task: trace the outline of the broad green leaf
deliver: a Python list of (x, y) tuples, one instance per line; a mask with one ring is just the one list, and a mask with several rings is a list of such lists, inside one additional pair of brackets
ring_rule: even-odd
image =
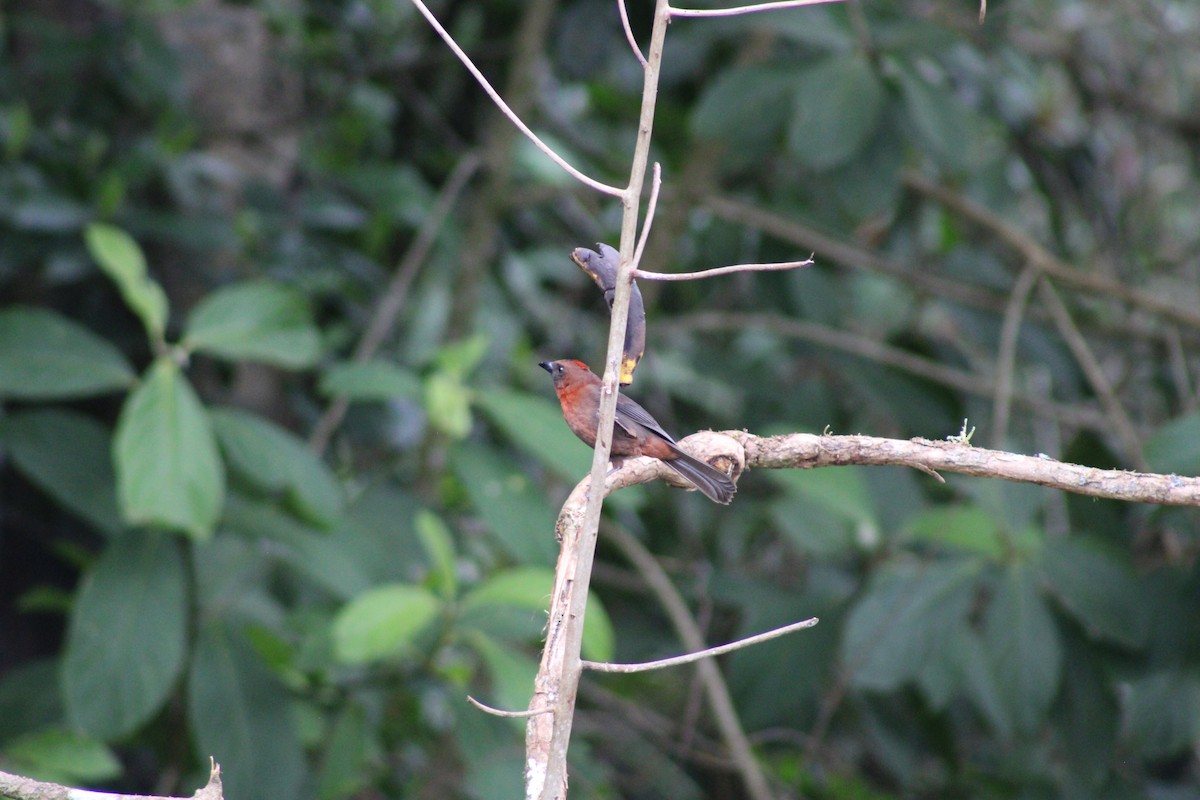
[(133, 238), (119, 228), (103, 223), (91, 223), (85, 230), (85, 241), (91, 256), (117, 286), (126, 304), (141, 320), (153, 343), (162, 343), (168, 314), (167, 298), (161, 286), (149, 276), (145, 259), (141, 249)]
[(1059, 687), (1063, 660), (1062, 647), (1054, 621), (1037, 585), (1036, 576), (1027, 564), (1017, 564), (1008, 569), (996, 589), (985, 623), (984, 642), (1001, 701), (1010, 709), (1010, 716), (1018, 733), (1032, 732), (1042, 723)]
[(1108, 672), (1109, 662), (1098, 657), (1082, 636), (1069, 636), (1065, 639), (1067, 672), (1062, 683), (1061, 699), (1052, 710), (1054, 724), (1061, 730), (1063, 755), (1066, 761), (1087, 780), (1100, 781), (1105, 776), (1116, 748), (1120, 724), (1119, 708), (1116, 697), (1117, 690)]
[(0, 679), (0, 743), (40, 729), (60, 724), (64, 718), (61, 696), (61, 665), (59, 659), (49, 659), (28, 661), (8, 669)]
[(113, 539), (103, 556), (86, 577), (78, 593), (68, 629), (62, 671), (63, 696), (72, 725), (99, 739), (110, 740), (131, 733), (153, 716), (167, 699), (182, 671), (185, 644), (188, 633), (185, 570), (178, 542), (162, 534), (129, 531)]
[(1124, 697), (1126, 735), (1136, 752), (1145, 757), (1158, 759), (1181, 754), (1190, 749), (1200, 737), (1200, 678), (1193, 673), (1171, 670), (1147, 674), (1129, 684)]
[(942, 649), (956, 627), (964, 624), (974, 599), (978, 566), (970, 559), (921, 564), (902, 562), (882, 567), (872, 579), (866, 593), (851, 610), (847, 620), (842, 648), (842, 660), (854, 685), (869, 689), (892, 690), (917, 676), (929, 659)]
[(308, 527), (273, 504), (243, 498), (238, 493), (231, 493), (222, 520), (221, 529), (236, 532), (255, 542), (268, 541), (276, 545), (267, 549), (271, 556), (287, 563), (300, 574), (344, 601), (366, 590), (373, 582), (368, 569), (347, 546), (339, 531), (318, 531)]
[(34, 308), (12, 308), (0, 311), (0, 395), (20, 399), (50, 399), (79, 397), (129, 388), (137, 377), (119, 350), (87, 329), (51, 311)]
[(329, 468), (301, 439), (262, 417), (239, 409), (219, 408), (211, 412), (213, 430), (231, 468), (260, 490), (285, 493), (288, 504), (303, 519), (319, 526), (328, 526), (338, 517), (344, 505), (344, 493)]
[[(488, 616), (496, 610), (508, 607), (537, 613), (532, 618), (538, 630), (544, 626), (545, 614), (548, 609), (555, 576), (551, 569), (540, 567), (518, 567), (497, 572), (465, 594), (462, 603), (462, 622), (488, 632)], [(584, 656), (590, 660), (603, 661), (610, 660), (615, 650), (615, 636), (609, 616), (594, 593), (589, 593), (584, 623), (583, 642)]]
[(120, 501), (124, 517), (130, 524), (158, 526), (182, 530), (199, 539), (211, 535), (223, 503), (224, 475), (207, 412), (177, 366), (167, 358), (159, 358), (149, 370), (143, 383), (124, 403), (116, 429), (114, 452)]
[(327, 396), (343, 396), (351, 400), (366, 401), (385, 401), (400, 396), (418, 399), (423, 395), (421, 381), (416, 375), (382, 359), (363, 362), (338, 362), (325, 369), (320, 379), (320, 391)]
[(1158, 427), (1146, 443), (1146, 458), (1152, 471), (1161, 473), (1187, 475), (1191, 476), (1200, 475), (1200, 447), (1196, 447), (1200, 439), (1200, 412), (1193, 412), (1177, 418)]
[(789, 151), (802, 163), (816, 170), (823, 170), (843, 164), (858, 154), (870, 140), (877, 128), (885, 100), (882, 86), (869, 61), (858, 52), (829, 58), (801, 73), (795, 81), (794, 98), (795, 108), (788, 130)]
[(435, 373), (425, 382), (425, 406), (431, 422), (437, 429), (453, 439), (463, 439), (470, 432), (472, 421), (470, 410), (471, 392), (459, 378), (448, 373)]
[(475, 406), (516, 445), (551, 469), (562, 479), (574, 483), (587, 474), (591, 465), (591, 451), (581, 444), (565, 423), (559, 403), (544, 398), (499, 387), (489, 387), (478, 392), (475, 398)]
[(1004, 552), (1003, 544), (997, 522), (983, 509), (975, 505), (935, 506), (912, 517), (906, 528), (906, 535), (916, 542), (929, 542), (962, 551), (975, 553), (992, 558), (999, 558)]
[(453, 538), (450, 531), (442, 519), (432, 512), (423, 509), (418, 512), (415, 520), (416, 532), (431, 565), (430, 580), (434, 589), (445, 599), (452, 599), (457, 593), (457, 579)]
[(973, 630), (964, 626), (960, 633), (950, 639), (949, 655), (958, 672), (963, 691), (967, 697), (1001, 737), (1007, 738), (1012, 735), (1015, 725), (1012, 716), (1012, 705), (1003, 694), (997, 681), (982, 637)]
[(44, 781), (72, 784), (104, 782), (118, 777), (122, 771), (121, 763), (104, 744), (79, 733), (55, 728), (51, 728), (28, 734), (5, 744), (0, 751), (0, 762), (5, 763), (5, 769), (19, 772), (22, 776)]
[(1146, 639), (1147, 629), (1141, 595), (1135, 577), (1129, 568), (1097, 549), (1076, 538), (1052, 540), (1043, 551), (1042, 567), (1048, 590), (1083, 626), (1090, 636), (1131, 648), (1139, 647)]
[(357, 597), (339, 611), (334, 621), (333, 630), (334, 653), (339, 661), (350, 664), (362, 664), (394, 657), (403, 653), (424, 630), (434, 621), (442, 607), (441, 601), (426, 589), (415, 585), (397, 583), (375, 588)]
[(490, 337), (480, 333), (440, 346), (433, 360), (439, 371), (460, 379), (466, 378), (479, 364), (486, 355), (491, 342)]
[(342, 706), (327, 741), (323, 745), (323, 757), (317, 784), (318, 797), (322, 800), (334, 800), (365, 795), (383, 755), (376, 731), (377, 723), (369, 718), (361, 705), (351, 704)]
[(259, 361), (287, 368), (310, 367), (320, 355), (320, 336), (312, 320), (307, 300), (299, 291), (277, 284), (265, 282), (247, 282), (225, 287), (211, 294), (199, 303), (190, 315), (183, 341), (186, 347), (226, 359)]
[(47, 409), (23, 412), (0, 420), (0, 443), (21, 472), (56, 501), (78, 516), (108, 534), (115, 534), (123, 528), (117, 503), (112, 458), (112, 436), (103, 426), (87, 417), (72, 411)]
[(219, 762), (225, 797), (291, 798), (304, 796), (300, 789), (306, 777), (305, 759), (294, 724), (291, 699), (244, 638), (222, 621), (215, 620), (202, 627), (196, 641), (188, 680), (187, 710), (197, 758), (206, 763), (210, 757)]
[(815, 504), (819, 504), (832, 513), (858, 527), (857, 535), (861, 543), (868, 544), (876, 542), (879, 537), (879, 526), (868, 486), (859, 467), (841, 467), (834, 469), (773, 471), (771, 478), (792, 492)]
[(794, 88), (796, 77), (794, 70), (764, 65), (753, 65), (723, 70), (715, 79), (707, 83), (691, 117), (690, 126), (693, 134), (701, 138), (736, 140), (745, 144), (748, 140), (758, 145), (774, 140), (787, 117), (790, 109), (789, 97)]
[(934, 86), (914, 70), (902, 69), (898, 74), (906, 117), (920, 144), (947, 168), (956, 171), (964, 171), (970, 166), (975, 153), (979, 152), (982, 143), (971, 139), (982, 134), (972, 113), (954, 96), (952, 88), (947, 85)]
[(536, 490), (525, 473), (493, 451), (472, 443), (464, 442), (451, 449), (450, 464), (466, 489), (476, 511), (508, 554), (519, 562), (549, 564), (556, 558), (557, 546), (554, 537), (555, 514), (540, 491)]

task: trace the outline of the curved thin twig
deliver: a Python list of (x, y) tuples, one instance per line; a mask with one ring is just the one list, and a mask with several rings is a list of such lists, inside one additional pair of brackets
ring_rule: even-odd
[(525, 719), (538, 714), (547, 713), (552, 709), (529, 710), (529, 709), (515, 711), (499, 709), (485, 704), (471, 696), (467, 695), (467, 702), (478, 709), (490, 715), (503, 718), (508, 718)]
[(627, 10), (625, 0), (617, 0), (617, 4), (619, 15), (625, 34), (627, 40), (636, 57), (643, 68), (647, 67), (647, 61), (640, 49), (633, 34), (630, 24)]
[(632, 663), (595, 662), (585, 660), (581, 662), (585, 669), (601, 672), (616, 673), (632, 673), (649, 671), (693, 663), (700, 660), (714, 657), (786, 635), (795, 631), (815, 626), (819, 620), (814, 617), (722, 645), (678, 656), (648, 662)]
[(734, 16), (767, 11), (787, 9), (833, 2), (838, 2), (842, 0), (775, 0), (777, 1), (736, 7), (712, 9), (686, 9), (671, 7), (670, 13), (672, 17), (694, 18)]
[(641, 264), (641, 260), (653, 221), (662, 182), (661, 177), (661, 166), (659, 162), (655, 162), (653, 166), (653, 172), (651, 184), (651, 191), (648, 203), (646, 215), (635, 251), (633, 261), (635, 267), (634, 275), (635, 279), (640, 271), (636, 268)]
[(698, 280), (741, 272), (760, 271), (776, 271), (796, 269), (810, 266), (815, 262), (810, 258), (799, 261), (743, 264), (719, 267), (695, 272), (683, 273), (663, 273), (644, 271), (640, 269), (635, 270), (634, 277), (638, 279), (654, 281), (677, 281)]
[(472, 61), (421, 0), (410, 0), (464, 65), (497, 106), (527, 138), (562, 169), (582, 183), (599, 192), (616, 197), (623, 197), (625, 190), (593, 179), (571, 165), (531, 130), (508, 105)]
[[(13, 800), (181, 800), (181, 798), (103, 792), (77, 789), (24, 777), (0, 771), (0, 797), (9, 798)], [(210, 774), (208, 783), (196, 791), (188, 800), (223, 800), (223, 791), (220, 776), (220, 767), (215, 761), (211, 761)]]

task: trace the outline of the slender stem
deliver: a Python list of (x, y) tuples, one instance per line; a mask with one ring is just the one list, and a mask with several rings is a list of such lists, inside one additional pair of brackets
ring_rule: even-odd
[(1013, 397), (1013, 376), (1015, 368), (1017, 344), (1021, 326), (1028, 304), (1028, 297), (1036, 282), (1039, 274), (1035, 268), (1029, 266), (1022, 271), (1012, 291), (1004, 314), (996, 362), (993, 404), (993, 424), (992, 445), (997, 448), (1002, 446), (1006, 438)]
[(653, 172), (651, 191), (648, 203), (646, 216), (642, 228), (642, 232), (637, 244), (633, 259), (635, 279), (641, 272), (639, 268), (654, 218), (662, 182), (661, 177), (661, 163), (655, 162)]
[(819, 620), (814, 617), (729, 643), (682, 655), (648, 662), (630, 663), (618, 663), (582, 661), (583, 668), (595, 671), (613, 673), (632, 673), (649, 671), (683, 665), (718, 656), (777, 638), (799, 630), (814, 627)]
[(683, 281), (703, 279), (741, 272), (758, 271), (773, 271), (788, 270), (806, 267), (814, 263), (811, 258), (799, 261), (765, 263), (743, 264), (727, 266), (687, 273), (661, 273), (644, 271), (638, 268), (635, 273), (635, 278), (654, 281)]
[(728, 8), (708, 9), (685, 9), (672, 7), (670, 11), (671, 17), (680, 17), (705, 18), (734, 16), (760, 12), (793, 8), (835, 2), (841, 2), (841, 0), (778, 0), (774, 2), (769, 2)]
[(627, 10), (625, 0), (617, 0), (617, 4), (619, 15), (625, 34), (627, 40), (637, 59), (644, 69), (647, 65), (647, 61), (640, 49), (633, 34), (630, 24)]
[(411, 0), (446, 44), (451, 49), (493, 101), (521, 132), (562, 169), (582, 183), (597, 191), (613, 196), (619, 197), (625, 194), (623, 190), (596, 180), (583, 173), (571, 165), (531, 130), (509, 106), (462, 49), (421, 0)]

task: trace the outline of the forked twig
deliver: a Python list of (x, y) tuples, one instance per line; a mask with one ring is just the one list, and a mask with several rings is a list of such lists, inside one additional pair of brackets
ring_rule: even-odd
[(512, 121), (515, 126), (547, 156), (570, 175), (594, 190), (616, 197), (623, 197), (625, 190), (600, 182), (588, 176), (571, 165), (531, 130), (508, 105), (472, 61), (421, 0), (411, 0), (450, 49), (459, 59), (502, 112)]
[(545, 708), (547, 709), (532, 710), (528, 709), (515, 711), (505, 710), (496, 708), (483, 703), (472, 696), (466, 695), (467, 702), (476, 708), (490, 715), (502, 718), (506, 718), (525, 719), (538, 714), (548, 713), (553, 709)]
[(647, 210), (640, 237), (636, 247), (633, 260), (634, 266), (634, 276), (637, 277), (642, 257), (655, 214), (662, 182), (661, 177), (661, 163), (654, 162), (650, 196), (648, 202)]
[(634, 673), (666, 668), (695, 662), (706, 658), (710, 658), (777, 638), (799, 630), (813, 627), (818, 623), (818, 619), (814, 617), (725, 644), (678, 656), (648, 662), (632, 663), (618, 663), (582, 661), (583, 667), (592, 671), (615, 673)]

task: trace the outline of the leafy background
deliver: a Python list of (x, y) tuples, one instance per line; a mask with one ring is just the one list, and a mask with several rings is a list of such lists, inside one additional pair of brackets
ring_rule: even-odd
[[(620, 208), (570, 182), (513, 132), (409, 5), (398, 0), (144, 3), (17, 0), (0, 10), (0, 632), (0, 762), (7, 771), (125, 791), (190, 793), (216, 756), (230, 797), (501, 797), (520, 793), (523, 726), (471, 710), (465, 694), (511, 709), (527, 704), (553, 562), (555, 510), (589, 459), (561, 422), (538, 359), (603, 356), (604, 303), (567, 256), (573, 247), (616, 239)], [(817, 255), (813, 269), (643, 288), (651, 340), (633, 392), (670, 430), (828, 431), (939, 438), (976, 428), (973, 442), (1096, 465), (1195, 474), (1200, 463), (1198, 398), (1200, 10), (1189, 2), (1029, 0), (994, 2), (982, 27), (972, 3), (885, 0), (723, 20), (678, 20), (669, 31), (653, 152), (667, 178), (646, 264), (671, 271)], [(900, 469), (845, 469), (747, 474), (730, 509), (659, 485), (621, 492), (609, 503), (604, 527), (636, 536), (662, 560), (714, 643), (815, 614), (820, 626), (722, 660), (739, 714), (781, 797), (1194, 797), (1200, 784), (1200, 602), (1195, 511), (1115, 504), (978, 479), (933, 480)], [(623, 181), (642, 80), (608, 1), (438, 2), (434, 9), (526, 118), (591, 175)], [(738, 797), (742, 791), (687, 672), (586, 678), (573, 749), (573, 793), (601, 797)], [(638, 661), (678, 652), (678, 641), (640, 576), (602, 534), (585, 656)], [(400, 312), (369, 359), (361, 343), (384, 297)], [(1055, 296), (1021, 276), (1032, 263), (1047, 270), (1079, 337), (1055, 315)], [(405, 259), (444, 198), (448, 213), (423, 259)], [(649, 3), (629, 3), (636, 33), (646, 40)]]

